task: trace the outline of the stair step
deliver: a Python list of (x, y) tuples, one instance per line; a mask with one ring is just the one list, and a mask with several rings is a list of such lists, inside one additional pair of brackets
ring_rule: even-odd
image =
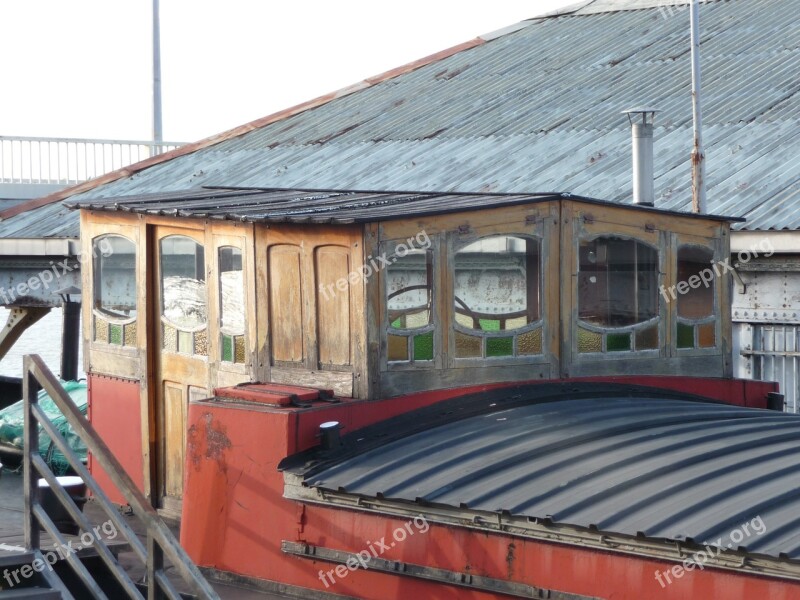
[[(7, 554), (0, 554), (0, 568), (11, 568), (29, 564), (33, 562), (35, 555), (33, 552), (17, 552), (19, 553)], [(2, 581), (0, 581), (0, 585), (2, 585)]]
[(58, 591), (51, 589), (35, 587), (30, 588), (24, 588), (5, 590), (0, 590), (0, 600), (24, 599), (47, 600), (60, 600), (62, 597)]

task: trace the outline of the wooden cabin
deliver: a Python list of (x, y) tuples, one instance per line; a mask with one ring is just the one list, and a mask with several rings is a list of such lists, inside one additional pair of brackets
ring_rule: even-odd
[(95, 257), (83, 274), (84, 357), (90, 381), (90, 417), (135, 477), (166, 514), (180, 515), (186, 457), (188, 403), (213, 396), (215, 389), (247, 382), (272, 382), (332, 389), (339, 398), (368, 401), (423, 391), (506, 382), (637, 375), (727, 377), (731, 375), (730, 276), (727, 262), (731, 219), (672, 212), (558, 194), (479, 194), (337, 191), (200, 189), (191, 191), (80, 202), (83, 251)]

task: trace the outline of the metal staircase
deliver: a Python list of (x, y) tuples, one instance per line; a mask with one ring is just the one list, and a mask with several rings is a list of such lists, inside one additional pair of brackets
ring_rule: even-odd
[[(138, 600), (182, 599), (188, 597), (215, 599), (220, 598), (182, 548), (169, 529), (56, 379), (38, 355), (25, 356), (23, 378), (25, 406), (24, 456), (24, 491), (25, 497), (24, 528), (26, 552), (4, 559), (0, 564), (0, 569), (28, 565), (35, 573), (25, 579), (25, 584), (0, 591), (0, 600), (16, 598), (60, 598), (66, 600), (93, 598), (101, 600), (126, 597)], [(55, 496), (84, 533), (93, 531), (92, 525), (58, 480), (39, 452), (39, 425), (45, 431), (89, 489), (118, 532), (146, 567), (146, 587), (132, 581), (107, 544), (98, 535), (93, 544), (99, 559), (96, 565), (87, 565), (73, 553), (67, 553), (52, 569), (48, 568), (40, 543), (40, 527), (60, 544), (67, 545), (67, 540), (42, 506), (37, 478), (44, 478)], [(94, 461), (107, 472), (147, 531), (147, 544), (143, 544), (38, 404), (37, 391), (41, 387), (48, 393), (66, 418), (72, 429), (85, 444)], [(179, 593), (164, 571), (167, 561), (181, 576), (193, 595)]]

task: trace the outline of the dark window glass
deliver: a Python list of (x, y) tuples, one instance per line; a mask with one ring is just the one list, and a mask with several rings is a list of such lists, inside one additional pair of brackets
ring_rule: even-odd
[(109, 235), (95, 239), (93, 243), (94, 295), (94, 307), (108, 316), (126, 319), (134, 318), (136, 314), (136, 251), (134, 243), (124, 237), (113, 235)]
[(695, 320), (712, 316), (714, 312), (714, 295), (715, 275), (713, 269), (713, 251), (708, 248), (697, 246), (681, 246), (678, 251), (678, 286), (678, 316), (685, 319)]
[(656, 249), (637, 241), (613, 237), (603, 237), (588, 241), (581, 241), (579, 249), (579, 279), (578, 283), (579, 305), (579, 318), (588, 323), (603, 327), (625, 327), (648, 321), (658, 315), (658, 254)]

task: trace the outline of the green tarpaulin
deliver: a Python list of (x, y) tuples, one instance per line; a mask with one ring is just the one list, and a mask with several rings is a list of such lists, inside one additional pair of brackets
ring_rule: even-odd
[[(19, 401), (0, 412), (0, 446), (12, 447), (21, 450), (23, 446), (23, 434), (24, 414), (23, 401)], [(68, 444), (84, 462), (86, 458), (86, 447), (75, 434), (51, 398), (42, 389), (38, 396), (39, 405), (54, 424), (56, 428), (67, 441)], [(69, 466), (65, 457), (55, 446), (48, 435), (39, 427), (39, 451), (56, 475), (62, 475), (67, 472)], [(86, 414), (87, 404), (87, 387), (85, 383), (77, 382), (60, 382), (83, 414)]]

